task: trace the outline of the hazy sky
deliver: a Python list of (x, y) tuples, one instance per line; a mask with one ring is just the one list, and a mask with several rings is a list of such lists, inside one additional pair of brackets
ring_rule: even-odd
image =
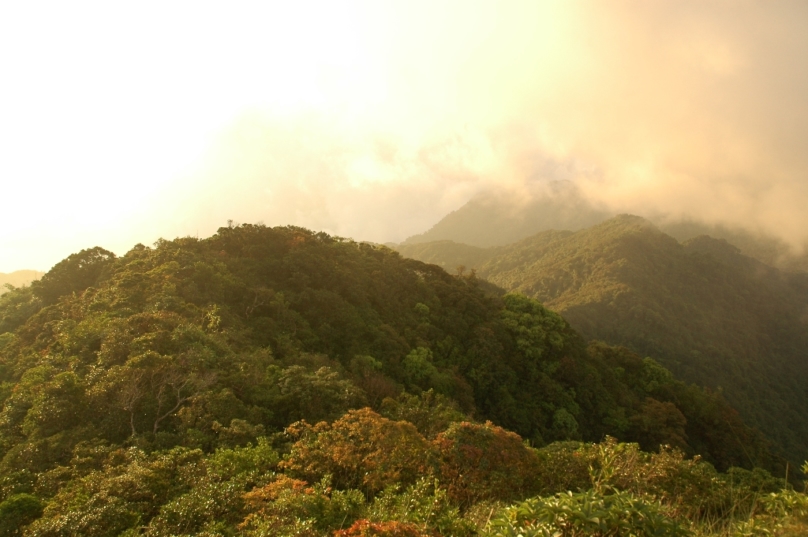
[(25, 268), (44, 270), (79, 249), (99, 245), (121, 254), (137, 243), (188, 235), (206, 237), (228, 221), (299, 225), (361, 240), (398, 241), (426, 229), (474, 195), (496, 186), (528, 193), (552, 179), (574, 180), (593, 201), (627, 212), (661, 211), (776, 233), (797, 245), (808, 238), (808, 1), (549, 1), (253, 2), (73, 2), (2, 2), (0, 11), (0, 273)]

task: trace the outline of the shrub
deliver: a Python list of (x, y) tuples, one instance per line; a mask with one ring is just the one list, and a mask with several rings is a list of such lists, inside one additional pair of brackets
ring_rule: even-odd
[(591, 490), (586, 492), (576, 493), (569, 492), (543, 498), (535, 498), (504, 509), (492, 518), (481, 534), (487, 537), (600, 537), (626, 535), (637, 537), (675, 537), (691, 535), (689, 531), (673, 519), (664, 514), (661, 506), (628, 492), (620, 491), (604, 494)]
[(378, 523), (365, 520), (358, 520), (348, 529), (335, 532), (333, 537), (435, 537), (435, 534), (422, 533), (414, 524), (391, 521)]
[(361, 492), (355, 490), (345, 491), (333, 491), (329, 486), (327, 477), (312, 487), (305, 481), (280, 476), (268, 484), (243, 495), (243, 498), (251, 512), (237, 528), (249, 535), (321, 535), (325, 532), (341, 529), (349, 525), (363, 513), (365, 500)]
[(288, 433), (298, 438), (288, 457), (280, 466), (293, 474), (310, 481), (314, 481), (329, 473), (332, 477), (334, 486), (341, 489), (361, 488), (370, 497), (389, 485), (397, 483), (408, 485), (414, 483), (418, 477), (432, 472), (433, 450), (430, 445), (411, 423), (400, 421), (393, 421), (381, 416), (370, 409), (352, 410), (332, 424), (321, 422), (313, 427), (301, 421), (287, 428)]
[(424, 532), (434, 532), (455, 537), (465, 536), (474, 534), (472, 523), (462, 518), (457, 507), (450, 502), (446, 490), (439, 487), (437, 480), (427, 478), (423, 478), (402, 492), (398, 486), (391, 486), (385, 489), (369, 507), (367, 519), (374, 522), (388, 522), (395, 521), (414, 524)]
[(30, 523), (37, 518), (41, 516), (44, 507), (43, 502), (34, 496), (24, 493), (20, 493), (12, 496), (0, 503), (0, 536), (4, 537), (9, 536), (22, 535), (21, 531), (22, 527)]
[(461, 422), (452, 424), (445, 432), (438, 435), (434, 442), (441, 457), (440, 478), (448, 490), (450, 497), (464, 508), (483, 500), (510, 500), (526, 497), (537, 492), (536, 475), (539, 469), (539, 460), (534, 450), (525, 446), (520, 436), (487, 422), (483, 424)]

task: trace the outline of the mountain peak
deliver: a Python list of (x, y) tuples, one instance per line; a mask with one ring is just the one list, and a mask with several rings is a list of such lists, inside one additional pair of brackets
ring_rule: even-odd
[(557, 182), (548, 184), (545, 189), (524, 196), (511, 193), (489, 193), (484, 196), (478, 195), (463, 206), (449, 214), (424, 233), (410, 237), (401, 244), (408, 245), (443, 240), (449, 240), (479, 247), (499, 246), (515, 242), (546, 230), (568, 230), (575, 231), (589, 227), (609, 218), (611, 214), (595, 207), (586, 200), (575, 185), (569, 182)]

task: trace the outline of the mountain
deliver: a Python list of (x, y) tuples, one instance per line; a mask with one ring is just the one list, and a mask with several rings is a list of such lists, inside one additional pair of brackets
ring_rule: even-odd
[[(243, 226), (222, 229), (213, 238), (161, 241), (154, 250), (139, 245), (121, 258), (98, 247), (73, 254), (29, 287), (10, 292), (0, 302), (0, 378), (9, 388), (0, 418), (0, 441), (7, 465), (20, 465), (19, 449), (30, 449), (56, 434), (121, 442), (132, 436), (159, 443), (165, 438), (184, 438), (192, 427), (198, 445), (216, 445), (210, 422), (225, 424), (236, 418), (265, 429), (282, 428), (299, 418), (322, 419), (361, 401), (375, 405), (404, 389), (416, 393), (431, 389), (455, 401), (466, 413), (504, 425), (538, 444), (572, 438), (599, 440), (606, 434), (636, 440), (653, 449), (660, 439), (631, 418), (646, 413), (649, 399), (672, 405), (669, 411), (683, 418), (671, 442), (722, 465), (752, 463), (739, 442), (724, 438), (718, 429), (705, 432), (701, 406), (712, 405), (713, 412), (732, 413), (723, 402), (669, 379), (650, 390), (641, 379), (659, 368), (623, 350), (588, 345), (562, 318), (520, 295), (503, 296), (471, 274), (453, 277), (437, 267), (405, 258), (385, 247), (356, 243), (301, 229)], [(273, 399), (274, 384), (285, 375), (318, 375), (322, 366), (334, 373), (332, 383), (350, 397), (329, 395), (309, 410)], [(41, 408), (36, 403), (45, 383), (61, 394)], [(213, 411), (220, 390), (233, 394), (232, 409)], [(181, 412), (203, 412), (205, 426), (181, 417)], [(752, 445), (756, 434), (736, 419), (735, 426)], [(615, 372), (631, 369), (633, 380), (617, 378)]]
[[(615, 216), (614, 212), (597, 207), (587, 200), (572, 182), (556, 182), (548, 185), (547, 190), (518, 194), (499, 192), (488, 192), (479, 195), (445, 217), (424, 233), (408, 237), (400, 246), (406, 248), (438, 241), (451, 241), (465, 246), (452, 246), (456, 249), (470, 246), (485, 248), (508, 245), (544, 231), (557, 230), (577, 231), (595, 225)], [(682, 242), (704, 235), (724, 240), (739, 248), (741, 253), (774, 267), (793, 272), (808, 272), (808, 246), (801, 252), (795, 252), (791, 246), (775, 236), (752, 232), (733, 226), (703, 223), (693, 219), (672, 219), (663, 215), (652, 214), (645, 216), (666, 233)], [(485, 254), (474, 253), (472, 257), (462, 257), (463, 265), (472, 265), (480, 260), (476, 256)], [(445, 261), (438, 259), (440, 266)]]
[(245, 225), (220, 229), (214, 237), (161, 240), (153, 248), (137, 245), (121, 258), (97, 246), (67, 257), (31, 286), (10, 290), (0, 300), (0, 535), (310, 535), (314, 536), (405, 535), (495, 535), (496, 529), (479, 533), (496, 511), (506, 521), (506, 503), (570, 490), (569, 501), (619, 500), (613, 512), (632, 519), (635, 510), (654, 528), (673, 527), (653, 494), (695, 521), (742, 508), (731, 494), (774, 493), (784, 485), (760, 467), (784, 476), (785, 462), (772, 454), (760, 431), (746, 425), (722, 395), (682, 382), (657, 362), (624, 348), (584, 340), (562, 317), (522, 294), (506, 294), (468, 272), (452, 276), (436, 266), (405, 258), (390, 249), (295, 228)]
[(596, 208), (584, 198), (574, 184), (567, 182), (556, 182), (548, 185), (548, 190), (523, 196), (504, 192), (488, 193), (475, 197), (459, 209), (446, 216), (425, 233), (410, 237), (401, 244), (408, 245), (447, 240), (479, 247), (487, 247), (508, 244), (548, 229), (581, 229), (598, 223), (610, 217), (611, 213)]
[(5, 285), (11, 285), (15, 287), (19, 287), (24, 285), (28, 285), (33, 281), (42, 277), (45, 273), (31, 270), (21, 270), (8, 273), (0, 273), (0, 294), (7, 291)]
[(652, 356), (682, 378), (720, 392), (750, 421), (774, 439), (782, 451), (798, 461), (808, 457), (808, 400), (805, 396), (808, 379), (808, 274), (783, 272), (742, 254), (726, 241), (703, 236), (681, 243), (641, 217), (623, 215), (581, 231), (547, 231), (510, 245), (482, 250), (446, 242), (400, 246), (401, 254), (449, 266), (460, 264), (476, 269), (477, 275), (506, 290), (524, 293), (563, 315), (584, 337), (627, 347), (645, 356)]
[(722, 239), (738, 248), (741, 253), (768, 265), (788, 272), (808, 272), (808, 247), (804, 247), (801, 252), (797, 251), (783, 240), (773, 236), (759, 233), (754, 233), (743, 229), (722, 225), (709, 225), (691, 220), (684, 219), (676, 221), (661, 220), (657, 223), (661, 230), (682, 242), (705, 235), (718, 239)]

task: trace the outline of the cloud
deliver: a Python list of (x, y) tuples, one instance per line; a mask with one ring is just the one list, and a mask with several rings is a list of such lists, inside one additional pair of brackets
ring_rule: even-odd
[(555, 179), (574, 181), (591, 201), (619, 211), (681, 215), (773, 233), (797, 245), (808, 239), (808, 61), (807, 3), (799, 1), (509, 1), (411, 1), (398, 3), (371, 2), (244, 3), (233, 9), (210, 9), (190, 3), (166, 10), (147, 2), (128, 10), (81, 3), (51, 17), (23, 8), (6, 8), (0, 23), (4, 79), (11, 81), (0, 104), (0, 143), (7, 156), (0, 164), (0, 175), (10, 178), (3, 199), (36, 199), (36, 219), (24, 204), (7, 204), (7, 224), (0, 239), (6, 269), (45, 268), (76, 249), (99, 244), (121, 253), (136, 243), (185, 234), (206, 236), (229, 220), (300, 225), (366, 241), (397, 241), (424, 230), (477, 194), (505, 189), (527, 198)]
[[(802, 54), (808, 47), (808, 8), (802, 2), (669, 2), (549, 3), (543, 6), (509, 4), (498, 10), (431, 9), (419, 4), (398, 15), (395, 30), (380, 46), (390, 64), (381, 74), (386, 92), (376, 105), (374, 118), (318, 111), (308, 118), (285, 118), (299, 129), (281, 125), (269, 116), (254, 116), (252, 125), (236, 124), (225, 143), (239, 148), (240, 157), (220, 160), (213, 184), (231, 176), (254, 212), (236, 204), (231, 212), (260, 215), (268, 222), (306, 225), (371, 240), (396, 240), (426, 228), (473, 195), (494, 187), (531, 192), (532, 183), (562, 179), (576, 180), (592, 200), (621, 211), (663, 213), (737, 225), (778, 235), (796, 244), (808, 239), (808, 152), (805, 147), (808, 131), (808, 65)], [(264, 211), (250, 192), (261, 189)]]

